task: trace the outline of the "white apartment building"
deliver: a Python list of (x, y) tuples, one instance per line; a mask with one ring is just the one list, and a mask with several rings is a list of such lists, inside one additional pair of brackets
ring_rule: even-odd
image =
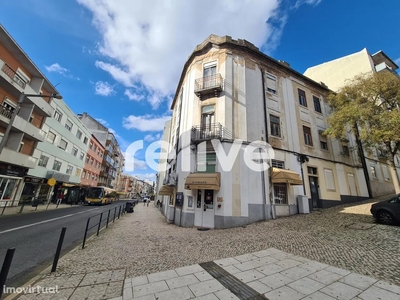
[[(34, 196), (45, 200), (50, 199), (54, 201), (62, 188), (81, 183), (81, 175), (83, 170), (91, 136), (90, 132), (86, 127), (72, 111), (63, 100), (58, 99), (54, 99), (51, 104), (54, 111), (52, 118), (47, 118), (45, 123), (42, 128), (46, 135), (46, 139), (38, 144), (33, 156), (38, 162), (36, 168), (29, 170), (28, 175), (25, 180), (25, 186), (22, 192), (21, 199), (25, 200)], [(52, 187), (47, 184), (47, 180), (53, 177), (56, 181), (56, 185)]]
[[(305, 71), (304, 75), (316, 81), (323, 81), (332, 91), (337, 91), (356, 76), (363, 74), (371, 74), (375, 72), (382, 72), (386, 71), (395, 72), (398, 68), (395, 62), (386, 55), (383, 50), (371, 55), (365, 47), (364, 49), (358, 52), (317, 65), (309, 68)], [(368, 149), (364, 147), (362, 152), (360, 151), (364, 161), (365, 177), (370, 186), (372, 197), (390, 194), (395, 192), (391, 170), (393, 170), (388, 160), (387, 151), (378, 147)], [(397, 176), (400, 177), (400, 159), (398, 154), (396, 162), (397, 168), (396, 167)], [(355, 140), (354, 136), (349, 134), (347, 139)]]
[[(169, 140), (170, 150), (177, 157), (168, 159), (169, 166), (162, 184), (158, 188), (158, 195), (164, 194), (164, 211), (167, 221), (185, 227), (226, 228), (299, 213), (298, 196), (306, 195), (311, 207), (325, 207), (362, 200), (368, 197), (365, 180), (360, 162), (350, 150), (350, 141), (340, 141), (327, 138), (321, 134), (328, 127), (324, 121), (329, 111), (325, 100), (330, 90), (326, 87), (291, 69), (287, 63), (275, 60), (259, 51), (257, 47), (245, 40), (234, 40), (228, 36), (221, 37), (212, 35), (197, 47), (184, 65), (171, 108), (173, 112)], [(258, 145), (266, 143), (273, 148), (268, 152), (273, 159), (267, 159), (254, 154), (268, 150), (268, 145), (248, 151), (251, 143)], [(225, 159), (219, 159), (217, 154), (223, 152), (226, 156), (233, 147), (238, 147), (238, 155)], [(259, 163), (267, 163), (272, 167), (262, 171)], [(163, 176), (164, 170), (160, 170), (159, 177)], [(252, 162), (257, 167), (250, 167)]]

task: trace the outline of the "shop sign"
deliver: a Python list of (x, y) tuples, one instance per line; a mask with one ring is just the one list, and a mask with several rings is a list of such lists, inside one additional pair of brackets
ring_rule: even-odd
[(54, 186), (56, 183), (56, 179), (52, 178), (50, 178), (49, 180), (48, 178), (47, 184), (50, 186)]
[(24, 180), (25, 183), (44, 183), (44, 179), (42, 178), (37, 178), (25, 177)]
[(0, 174), (3, 175), (9, 176), (22, 177), (26, 175), (29, 169), (16, 166), (1, 164), (0, 165)]

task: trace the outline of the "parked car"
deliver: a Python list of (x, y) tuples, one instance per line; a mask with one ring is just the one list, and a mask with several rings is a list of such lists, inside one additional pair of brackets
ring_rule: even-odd
[(372, 205), (370, 211), (373, 216), (378, 222), (382, 224), (391, 225), (400, 224), (400, 194), (398, 194), (398, 195), (391, 199), (387, 201), (379, 202)]

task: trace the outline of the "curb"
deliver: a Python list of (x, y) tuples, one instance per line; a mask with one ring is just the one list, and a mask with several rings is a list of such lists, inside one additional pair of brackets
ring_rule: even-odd
[[(51, 263), (49, 266), (45, 268), (45, 269), (21, 286), (21, 288), (28, 288), (28, 287), (33, 285), (37, 282), (38, 282), (41, 277), (51, 271), (52, 265)], [(13, 300), (22, 295), (25, 295), (22, 293), (18, 294), (13, 294), (9, 295), (5, 298), (2, 300)], [(70, 253), (82, 247), (82, 241), (81, 243), (69, 251), (59, 258), (60, 260), (65, 256)], [(93, 234), (93, 235), (86, 239), (86, 243), (88, 242), (95, 237), (97, 237), (96, 233)], [(104, 227), (100, 229), (99, 233), (103, 231), (103, 230), (108, 228), (105, 225)], [(109, 226), (110, 228), (110, 224), (114, 224), (109, 222)], [(123, 215), (127, 213), (125, 211), (125, 213)], [(80, 249), (83, 250), (85, 249)], [(54, 274), (56, 273), (55, 271)]]

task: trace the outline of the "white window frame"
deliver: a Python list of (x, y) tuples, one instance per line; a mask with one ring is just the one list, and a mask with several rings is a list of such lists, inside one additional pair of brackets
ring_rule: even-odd
[[(46, 141), (52, 144), (54, 144), (56, 138), (56, 134), (54, 132), (50, 131), (49, 131), (46, 136)], [(53, 140), (50, 140), (49, 138), (49, 134), (53, 134), (54, 136)]]
[(326, 169), (325, 167), (324, 171), (324, 175), (325, 179), (326, 189), (329, 191), (336, 191), (336, 187), (335, 186), (333, 170), (331, 169)]
[[(42, 154), (41, 155), (38, 161), (38, 166), (46, 168), (49, 160), (49, 157)], [(47, 158), (45, 159), (44, 159), (46, 163), (44, 164), (46, 165), (41, 165), (40, 162), (42, 161), (42, 157)]]
[(63, 114), (58, 110), (55, 110), (54, 117), (54, 119), (58, 121), (59, 122), (61, 122)]
[[(68, 142), (66, 140), (62, 139), (61, 139), (59, 143), (58, 148), (63, 149), (61, 150), (66, 150), (68, 146)], [(65, 146), (64, 149), (61, 145), (61, 143), (65, 143)]]
[(78, 152), (78, 148), (74, 146), (72, 149), (71, 154), (76, 157)]
[(67, 120), (65, 124), (65, 128), (69, 131), (71, 131), (73, 127), (73, 122), (68, 119)]
[(73, 170), (73, 166), (72, 165), (68, 165), (66, 170), (66, 174), (70, 174), (71, 175)]
[(76, 135), (76, 137), (80, 140), (81, 139), (82, 135), (83, 134), (81, 130), (78, 129)]
[(266, 79), (267, 83), (266, 84), (267, 88), (267, 92), (271, 93), (276, 95), (277, 93), (277, 77), (274, 75), (267, 72), (266, 75)]

